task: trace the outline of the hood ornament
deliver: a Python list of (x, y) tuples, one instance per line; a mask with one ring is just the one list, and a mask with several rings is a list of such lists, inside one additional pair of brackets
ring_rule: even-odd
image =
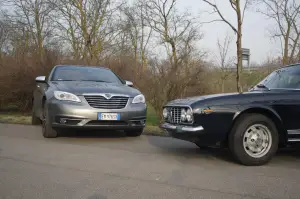
[(113, 96), (112, 95), (107, 93), (105, 95), (104, 93), (104, 97), (107, 99), (109, 99)]

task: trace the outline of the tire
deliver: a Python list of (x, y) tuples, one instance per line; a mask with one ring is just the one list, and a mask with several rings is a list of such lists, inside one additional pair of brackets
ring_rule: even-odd
[[(229, 149), (236, 161), (243, 165), (248, 166), (258, 166), (266, 164), (271, 160), (276, 153), (278, 148), (279, 138), (278, 131), (273, 121), (269, 118), (261, 114), (250, 113), (252, 114), (245, 114), (238, 118), (229, 135), (228, 143)], [(268, 141), (264, 140), (265, 141), (264, 145), (260, 144), (263, 142), (260, 138), (265, 138), (268, 137)], [(254, 150), (258, 149), (261, 148), (261, 152), (257, 153)], [(260, 131), (255, 130), (260, 128)], [(250, 129), (251, 126), (253, 130)]]
[(34, 125), (40, 125), (42, 123), (39, 117), (36, 116), (34, 105), (32, 109), (31, 124)]
[(125, 131), (127, 136), (134, 137), (142, 136), (140, 135), (143, 133), (143, 129), (137, 129), (139, 130), (133, 129), (135, 130), (131, 130)]
[(47, 109), (44, 105), (43, 108), (43, 112), (42, 127), (43, 137), (46, 138), (54, 138), (58, 137), (58, 132), (54, 129), (52, 127), (50, 123), (49, 124), (48, 113)]

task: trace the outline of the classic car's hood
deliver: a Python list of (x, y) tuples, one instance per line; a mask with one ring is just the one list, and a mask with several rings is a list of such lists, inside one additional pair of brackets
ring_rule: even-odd
[(280, 96), (282, 99), (282, 93), (287, 91), (281, 90), (255, 90), (257, 91), (253, 91), (241, 93), (227, 93), (215, 94), (199, 96), (191, 97), (180, 99), (173, 100), (168, 103), (167, 106), (178, 105), (187, 105), (192, 106), (192, 105), (197, 103), (198, 104), (200, 103), (207, 106), (210, 105), (214, 105), (235, 104), (239, 104), (248, 103), (261, 102), (266, 101), (272, 99), (276, 99), (277, 96)]
[(77, 95), (81, 95), (84, 93), (104, 93), (121, 94), (130, 95), (128, 96), (133, 97), (139, 94), (141, 92), (134, 88), (123, 85), (112, 83), (97, 82), (81, 81), (55, 81), (51, 83), (56, 86), (57, 90), (64, 91), (76, 94)]

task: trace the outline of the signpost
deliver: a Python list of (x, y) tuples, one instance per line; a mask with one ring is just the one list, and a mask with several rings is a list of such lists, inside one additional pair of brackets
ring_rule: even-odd
[(250, 70), (249, 66), (250, 68), (250, 49), (244, 48), (242, 48), (242, 60), (246, 60), (247, 61), (248, 69)]

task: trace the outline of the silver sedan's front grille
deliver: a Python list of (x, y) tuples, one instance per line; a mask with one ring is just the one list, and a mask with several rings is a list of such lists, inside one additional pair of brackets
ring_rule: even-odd
[(181, 108), (179, 107), (172, 107), (169, 109), (169, 113), (168, 116), (169, 114), (168, 120), (170, 123), (177, 124), (181, 122)]
[(114, 96), (109, 99), (106, 99), (106, 98), (102, 96), (92, 95), (88, 95), (84, 96), (89, 105), (94, 108), (105, 109), (120, 109), (125, 108), (129, 98), (128, 97), (120, 96)]

